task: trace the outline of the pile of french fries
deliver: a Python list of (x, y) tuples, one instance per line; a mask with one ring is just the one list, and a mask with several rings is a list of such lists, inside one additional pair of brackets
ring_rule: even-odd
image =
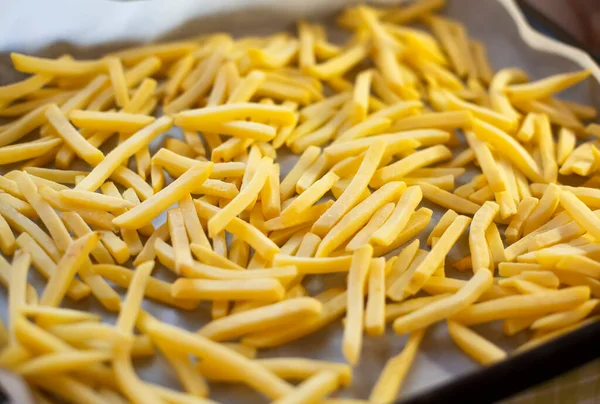
[[(0, 280), (9, 292), (8, 325), (1, 328), (0, 365), (24, 377), (41, 404), (51, 397), (74, 403), (209, 403), (209, 382), (243, 383), (278, 403), (359, 402), (327, 397), (351, 382), (351, 367), (359, 362), (363, 337), (383, 335), (389, 322), (398, 336), (409, 334), (405, 348), (387, 361), (368, 399), (377, 404), (395, 400), (429, 326), (445, 321), (452, 341), (474, 360), (486, 366), (510, 355), (468, 327), (501, 319), (506, 336), (525, 331), (531, 338), (516, 351), (526, 350), (594, 321), (600, 290), (600, 125), (583, 123), (597, 117), (595, 108), (555, 98), (557, 93), (587, 78), (589, 71), (565, 73), (530, 82), (526, 72), (512, 67), (492, 72), (483, 44), (470, 38), (463, 24), (435, 14), (444, 0), (421, 0), (409, 5), (385, 9), (359, 6), (344, 10), (337, 22), (351, 33), (345, 45), (330, 43), (322, 26), (299, 21), (296, 36), (288, 33), (236, 39), (222, 32), (179, 42), (134, 47), (96, 60), (76, 60), (67, 54), (55, 60), (12, 53), (15, 70), (32, 75), (20, 82), (0, 87), (0, 166), (0, 249)], [(338, 321), (344, 328), (342, 351), (348, 364), (300, 358), (255, 359), (258, 350), (289, 344)], [(187, 312), (209, 301), (213, 320), (198, 330), (187, 330), (161, 321), (140, 307), (144, 297)], [(153, 356), (157, 350), (164, 356), (181, 382), (182, 392), (140, 380), (133, 366), (135, 358)], [(119, 316), (113, 325), (90, 312), (60, 307), (89, 297)], [(346, 274), (341, 285), (310, 294), (302, 281), (332, 273)], [(449, 264), (465, 275), (448, 277), (445, 259), (461, 237), (468, 237), (470, 255)], [(291, 170), (284, 174), (276, 157), (286, 149), (300, 156)], [(48, 281), (40, 294), (28, 281), (30, 266)], [(151, 275), (158, 263), (175, 274), (170, 282)], [(433, 227), (431, 209), (419, 206), (426, 201), (445, 211)], [(159, 216), (166, 211), (166, 222), (155, 228)], [(461, 181), (467, 170), (475, 175)]]

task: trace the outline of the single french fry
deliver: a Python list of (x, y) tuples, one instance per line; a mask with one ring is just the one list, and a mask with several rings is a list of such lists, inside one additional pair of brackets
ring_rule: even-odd
[(0, 165), (4, 165), (26, 160), (33, 159), (45, 155), (62, 143), (61, 139), (48, 137), (47, 139), (43, 138), (38, 140), (22, 143), (0, 147)]
[(58, 264), (55, 271), (52, 275), (40, 300), (40, 304), (52, 306), (57, 306), (64, 296), (78, 269), (87, 258), (89, 254), (99, 240), (100, 237), (98, 233), (91, 233), (74, 241), (68, 248)]
[(523, 234), (524, 229), (523, 228), (524, 223), (535, 209), (538, 203), (539, 202), (537, 198), (530, 197), (526, 197), (521, 200), (518, 206), (517, 214), (512, 218), (507, 228), (504, 233), (508, 243), (511, 244), (518, 240)]
[(368, 298), (365, 310), (364, 319), (364, 328), (369, 335), (382, 335), (385, 330), (385, 258), (376, 258), (371, 261), (368, 278)]
[(402, 231), (408, 222), (412, 214), (416, 209), (422, 198), (422, 190), (417, 186), (411, 186), (404, 191), (389, 219), (378, 229), (370, 236), (370, 242), (386, 246), (391, 244), (394, 240), (396, 235)]
[(14, 323), (22, 308), (26, 305), (27, 281), (27, 277), (32, 258), (28, 252), (21, 250), (16, 252), (12, 263), (10, 275), (8, 283), (8, 319), (9, 327), (12, 331), (11, 337), (14, 337)]
[(356, 175), (352, 180), (344, 192), (328, 210), (316, 221), (311, 230), (314, 233), (322, 237), (347, 213), (356, 205), (357, 201), (364, 189), (366, 189), (374, 174), (386, 148), (386, 143), (382, 141), (378, 141), (368, 149)]
[(208, 222), (208, 226), (209, 236), (212, 237), (216, 234), (225, 229), (228, 223), (246, 208), (251, 202), (257, 198), (267, 179), (272, 163), (272, 159), (268, 157), (263, 157), (255, 173), (247, 187), (242, 189), (239, 194), (214, 216)]
[(213, 164), (210, 162), (199, 162), (184, 174), (168, 186), (154, 195), (128, 211), (115, 218), (112, 222), (117, 226), (125, 228), (136, 229), (143, 227), (147, 224), (163, 210), (180, 199), (206, 180), (210, 174)]
[(479, 299), (482, 294), (491, 287), (493, 280), (492, 274), (489, 270), (483, 269), (479, 271), (453, 295), (444, 299), (439, 300), (411, 313), (396, 319), (393, 324), (394, 330), (399, 334), (408, 333), (425, 327), (443, 319), (448, 318), (463, 310)]
[(433, 273), (441, 264), (451, 248), (472, 220), (465, 216), (458, 216), (455, 220), (442, 235), (431, 251), (420, 265), (416, 269), (410, 282), (406, 287), (404, 291), (414, 294), (418, 291)]
[(559, 312), (542, 317), (531, 324), (531, 328), (535, 330), (554, 330), (563, 328), (577, 323), (585, 318), (594, 310), (598, 303), (598, 299), (591, 299), (569, 311)]
[(280, 326), (286, 324), (292, 323), (305, 316), (314, 316), (320, 314), (321, 308), (321, 303), (311, 298), (305, 297), (295, 299), (291, 299), (243, 312), (244, 313), (234, 314), (212, 322), (201, 328), (198, 333), (212, 340), (217, 341), (234, 339), (248, 333), (260, 331)]
[(152, 140), (172, 126), (172, 120), (168, 117), (162, 117), (134, 134), (110, 152), (101, 163), (96, 166), (74, 189), (78, 190), (95, 191), (106, 179), (110, 177), (118, 166), (142, 148), (148, 145)]
[(507, 354), (501, 349), (492, 343), (461, 324), (453, 321), (447, 321), (448, 332), (456, 344), (466, 353), (479, 363), (483, 365), (486, 365), (500, 361), (506, 358)]
[(568, 310), (576, 307), (589, 299), (590, 291), (589, 287), (585, 286), (578, 286), (560, 290), (528, 295), (522, 295), (510, 296), (492, 301), (475, 304), (467, 308), (456, 314), (452, 319), (466, 325), (482, 323), (510, 317), (518, 317), (540, 315), (552, 312)]
[(551, 96), (553, 94), (578, 83), (588, 77), (592, 73), (588, 70), (585, 70), (577, 72), (560, 74), (552, 76), (533, 82), (522, 84), (517, 84), (511, 85), (506, 88), (506, 92), (512, 101), (519, 101), (541, 99)]
[(596, 239), (600, 239), (600, 219), (581, 201), (572, 193), (568, 191), (560, 191), (560, 204), (575, 220), (582, 227)]
[(359, 42), (345, 51), (321, 64), (314, 65), (306, 68), (309, 73), (321, 79), (327, 79), (336, 76), (341, 76), (367, 56), (368, 48), (366, 42)]
[(369, 399), (370, 402), (390, 402), (394, 400), (402, 386), (405, 378), (415, 357), (420, 344), (426, 330), (422, 329), (411, 333), (405, 346), (401, 353), (387, 360), (387, 361), (377, 381), (370, 394)]
[(499, 210), (499, 208), (497, 204), (493, 202), (486, 202), (475, 214), (471, 223), (469, 235), (469, 245), (471, 254), (473, 271), (476, 272), (482, 268), (490, 269), (494, 268), (493, 262), (490, 262), (490, 252), (488, 243), (486, 241), (485, 234), (487, 229), (493, 222)]
[(539, 202), (524, 223), (523, 233), (526, 235), (531, 233), (543, 224), (547, 222), (554, 212), (560, 201), (561, 193), (560, 187), (555, 184), (549, 184)]
[(445, 191), (433, 185), (423, 182), (418, 183), (418, 184), (422, 191), (423, 197), (443, 207), (454, 210), (459, 213), (468, 214), (475, 214), (480, 207), (481, 206), (467, 199), (462, 198), (447, 191)]
[(45, 113), (49, 123), (51, 124), (61, 138), (78, 156), (89, 164), (95, 166), (101, 162), (104, 158), (103, 153), (95, 147), (76, 130), (73, 127), (69, 122), (61, 110), (54, 104), (48, 107)]
[(366, 245), (356, 250), (352, 256), (352, 261), (349, 273), (347, 300), (347, 314), (342, 345), (342, 352), (347, 360), (352, 364), (356, 364), (359, 358), (362, 345), (362, 334), (364, 318), (364, 304), (363, 297), (364, 295), (365, 281), (368, 275), (373, 250), (370, 245)]
[(285, 291), (280, 282), (274, 279), (262, 278), (264, 279), (230, 280), (185, 279), (180, 279), (173, 283), (172, 290), (173, 297), (188, 299), (219, 300), (226, 300), (230, 299), (239, 300), (249, 300), (278, 301), (283, 299)]

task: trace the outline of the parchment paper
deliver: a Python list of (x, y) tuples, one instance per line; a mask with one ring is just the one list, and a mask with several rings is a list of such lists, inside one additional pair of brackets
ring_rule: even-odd
[[(98, 0), (64, 0), (42, 1), (2, 0), (0, 7), (0, 85), (19, 79), (9, 64), (8, 52), (15, 51), (55, 56), (68, 52), (77, 58), (93, 57), (109, 50), (122, 48), (127, 44), (188, 37), (215, 31), (231, 32), (237, 36), (272, 32), (276, 30), (294, 29), (294, 21), (299, 18), (319, 20), (332, 25), (332, 15), (349, 2), (342, 0), (301, 0), (289, 1), (267, 0), (232, 0), (210, 1), (182, 0), (157, 0), (118, 2)], [(576, 64), (560, 57), (536, 51), (525, 45), (518, 33), (514, 21), (497, 0), (449, 0), (445, 14), (465, 23), (471, 36), (485, 42), (494, 69), (509, 66), (522, 67), (534, 78), (580, 68)], [(429, 329), (400, 396), (405, 397), (469, 372), (476, 371), (479, 367), (457, 349), (447, 335), (444, 324)], [(395, 335), (389, 326), (387, 334), (379, 338), (365, 337), (360, 364), (355, 368), (353, 385), (340, 393), (342, 397), (366, 398), (388, 357), (399, 353), (407, 338)], [(260, 357), (301, 356), (341, 362), (341, 325), (338, 321), (322, 331), (280, 348), (261, 350)], [(192, 312), (180, 312), (146, 300), (142, 306), (162, 320), (195, 331), (210, 318), (209, 305)], [(174, 388), (179, 388), (176, 376), (159, 354), (154, 360), (136, 361), (136, 368), (143, 379)], [(241, 385), (227, 384), (213, 384), (211, 397), (220, 402), (239, 403), (266, 402), (264, 398)], [(592, 79), (565, 94), (565, 98), (598, 106), (598, 84)], [(475, 328), (503, 348), (511, 350), (521, 336), (505, 338), (498, 323)], [(101, 309), (92, 296), (72, 307), (99, 312), (112, 323), (115, 317)], [(335, 276), (310, 281), (309, 289), (317, 291), (326, 283), (335, 282)], [(463, 241), (453, 250), (450, 260), (467, 255), (468, 249)], [(0, 314), (6, 319), (6, 293), (3, 288), (0, 292)], [(40, 291), (44, 283), (33, 269), (29, 279)], [(286, 155), (282, 162), (282, 176), (291, 166), (295, 158)], [(433, 227), (443, 211), (433, 206), (435, 213), (428, 230)], [(170, 280), (174, 279), (170, 273), (159, 270), (153, 275)], [(459, 185), (468, 181), (470, 175), (459, 178)], [(462, 276), (449, 272), (449, 276)]]

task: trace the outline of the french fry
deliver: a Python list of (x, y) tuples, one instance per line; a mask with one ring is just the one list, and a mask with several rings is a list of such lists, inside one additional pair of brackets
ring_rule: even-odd
[(14, 323), (21, 310), (26, 304), (27, 278), (29, 267), (31, 263), (31, 255), (25, 251), (20, 250), (16, 252), (12, 263), (10, 275), (8, 283), (8, 318), (9, 326), (13, 331), (12, 337), (14, 337)]
[(372, 234), (383, 225), (390, 216), (394, 210), (395, 204), (391, 202), (380, 207), (371, 217), (366, 225), (359, 231), (355, 235), (348, 243), (346, 246), (346, 251), (350, 252), (355, 250), (361, 246), (368, 243)]
[(352, 180), (344, 192), (328, 210), (316, 221), (311, 230), (314, 233), (322, 237), (354, 206), (363, 190), (366, 189), (373, 176), (385, 150), (386, 143), (382, 141), (375, 143), (368, 149), (356, 175)]
[(406, 190), (402, 195), (389, 219), (378, 229), (370, 237), (369, 241), (377, 244), (386, 246), (391, 244), (394, 240), (395, 236), (402, 231), (408, 222), (412, 214), (416, 209), (422, 198), (422, 190), (417, 186), (413, 186), (406, 189)]
[(573, 194), (568, 191), (560, 191), (560, 204), (575, 220), (579, 224), (596, 239), (600, 238), (600, 227), (595, 227), (600, 225), (600, 219), (582, 202)]
[(486, 202), (474, 215), (469, 234), (469, 246), (471, 254), (473, 271), (476, 272), (482, 268), (490, 269), (494, 269), (494, 263), (490, 261), (490, 253), (489, 246), (485, 238), (486, 229), (492, 224), (496, 215), (498, 214), (499, 208), (497, 204), (493, 202)]
[(468, 214), (475, 214), (480, 207), (480, 205), (441, 189), (433, 185), (423, 182), (419, 182), (418, 184), (421, 189), (424, 198), (446, 208), (451, 209), (459, 213)]
[(470, 356), (479, 363), (485, 365), (500, 361), (506, 358), (506, 353), (494, 344), (462, 325), (456, 322), (448, 321), (447, 325), (449, 333), (452, 338), (457, 345)]
[(55, 138), (48, 138), (46, 139), (41, 139), (34, 141), (22, 143), (0, 147), (0, 165), (5, 165), (21, 161), (37, 158), (44, 155), (62, 144), (62, 140)]
[(453, 320), (466, 325), (477, 324), (504, 318), (528, 316), (572, 309), (583, 303), (589, 299), (590, 289), (584, 285), (579, 287), (572, 287), (556, 291), (550, 291), (539, 294), (510, 296), (493, 301), (480, 303), (474, 305), (463, 310), (453, 317)]
[(78, 184), (75, 189), (78, 190), (95, 191), (115, 170), (119, 165), (143, 147), (148, 145), (152, 140), (172, 126), (172, 120), (167, 117), (161, 117), (153, 123), (140, 130), (118, 146), (105, 157), (103, 161), (94, 168), (83, 181)]
[(362, 345), (362, 333), (364, 321), (364, 304), (363, 300), (365, 283), (370, 267), (373, 250), (370, 245), (365, 245), (356, 250), (353, 254), (349, 274), (347, 298), (347, 314), (342, 345), (342, 352), (347, 361), (353, 365), (358, 362)]
[(365, 310), (364, 326), (366, 331), (369, 335), (380, 335), (384, 333), (385, 329), (385, 258), (376, 258), (371, 261), (368, 279), (368, 298)]
[(590, 75), (590, 71), (586, 70), (582, 70), (584, 71), (554, 75), (538, 81), (522, 84), (517, 84), (511, 85), (506, 88), (506, 92), (512, 101), (519, 101), (541, 99), (548, 97), (554, 93), (559, 92), (585, 79)]
[(370, 394), (369, 399), (372, 402), (386, 402), (393, 401), (396, 397), (413, 362), (420, 344), (426, 330), (418, 330), (410, 334), (409, 338), (404, 348), (401, 353), (389, 359), (386, 363), (377, 381)]
[(146, 225), (164, 209), (174, 203), (193, 190), (195, 186), (203, 183), (208, 177), (214, 163), (208, 162), (199, 162), (180, 177), (168, 186), (154, 195), (128, 211), (115, 218), (112, 223), (124, 228), (138, 229)]
[(242, 300), (278, 301), (283, 299), (285, 292), (280, 282), (274, 279), (265, 278), (261, 279), (235, 280), (178, 279), (172, 286), (172, 293), (175, 298), (211, 300), (225, 300), (229, 299)]
[(576, 307), (573, 310), (551, 314), (540, 318), (531, 324), (531, 328), (535, 330), (554, 330), (563, 328), (577, 323), (587, 317), (594, 309), (597, 305), (598, 301), (597, 299), (591, 299)]
[(395, 332), (401, 335), (405, 333), (409, 333), (428, 326), (438, 321), (451, 317), (467, 308), (477, 300), (492, 285), (493, 279), (491, 272), (485, 269), (476, 272), (474, 276), (462, 287), (454, 294), (447, 298), (438, 300), (420, 309), (398, 318), (394, 321), (393, 325)]

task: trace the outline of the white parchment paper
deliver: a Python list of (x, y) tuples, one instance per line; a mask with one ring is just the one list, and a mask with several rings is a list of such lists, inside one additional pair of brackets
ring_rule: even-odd
[[(221, 31), (238, 35), (257, 34), (294, 28), (294, 21), (299, 18), (320, 20), (331, 25), (333, 14), (349, 2), (342, 0), (226, 0), (212, 1), (190, 0), (148, 0), (123, 2), (99, 0), (0, 0), (0, 84), (6, 84), (20, 77), (10, 66), (8, 53), (14, 51), (54, 56), (67, 52), (78, 58), (93, 57), (107, 51), (122, 48), (128, 44), (189, 37), (208, 32)], [(580, 68), (575, 63), (554, 55), (535, 51), (523, 42), (512, 19), (502, 5), (496, 0), (449, 0), (445, 13), (466, 25), (471, 36), (483, 41), (487, 46), (491, 63), (495, 69), (507, 66), (522, 67), (534, 78)], [(402, 391), (402, 398), (477, 369), (476, 365), (457, 349), (449, 338), (443, 325), (437, 325), (428, 331)], [(396, 335), (388, 328), (387, 335), (375, 338), (365, 337), (360, 365), (354, 369), (354, 384), (339, 395), (366, 399), (387, 358), (398, 353), (407, 339)], [(293, 344), (260, 352), (260, 357), (287, 356), (301, 356), (342, 362), (340, 321)], [(162, 320), (195, 331), (210, 318), (209, 305), (192, 312), (180, 312), (145, 300), (143, 306)], [(149, 381), (179, 389), (176, 377), (164, 359), (159, 356), (153, 360), (136, 361), (136, 366), (141, 377)], [(211, 397), (220, 402), (240, 403), (265, 402), (263, 398), (241, 385), (213, 384)], [(567, 93), (566, 98), (598, 106), (598, 84), (591, 79)], [(499, 323), (476, 328), (500, 346), (511, 349), (519, 337), (504, 338)], [(108, 321), (114, 321), (114, 315), (106, 314), (91, 297), (73, 307), (102, 313)], [(0, 292), (0, 312), (6, 318), (6, 294), (4, 288)], [(463, 243), (453, 251), (452, 258), (464, 256), (467, 251)], [(31, 282), (41, 289), (44, 283), (32, 270)], [(443, 211), (436, 208), (429, 229), (434, 226)], [(313, 290), (321, 289), (323, 280), (313, 280), (309, 286)], [(172, 280), (172, 274), (159, 270), (156, 276)], [(283, 172), (293, 164), (293, 159), (285, 158)], [(468, 181), (468, 176), (462, 176), (460, 183)], [(325, 282), (335, 281), (326, 277)]]

